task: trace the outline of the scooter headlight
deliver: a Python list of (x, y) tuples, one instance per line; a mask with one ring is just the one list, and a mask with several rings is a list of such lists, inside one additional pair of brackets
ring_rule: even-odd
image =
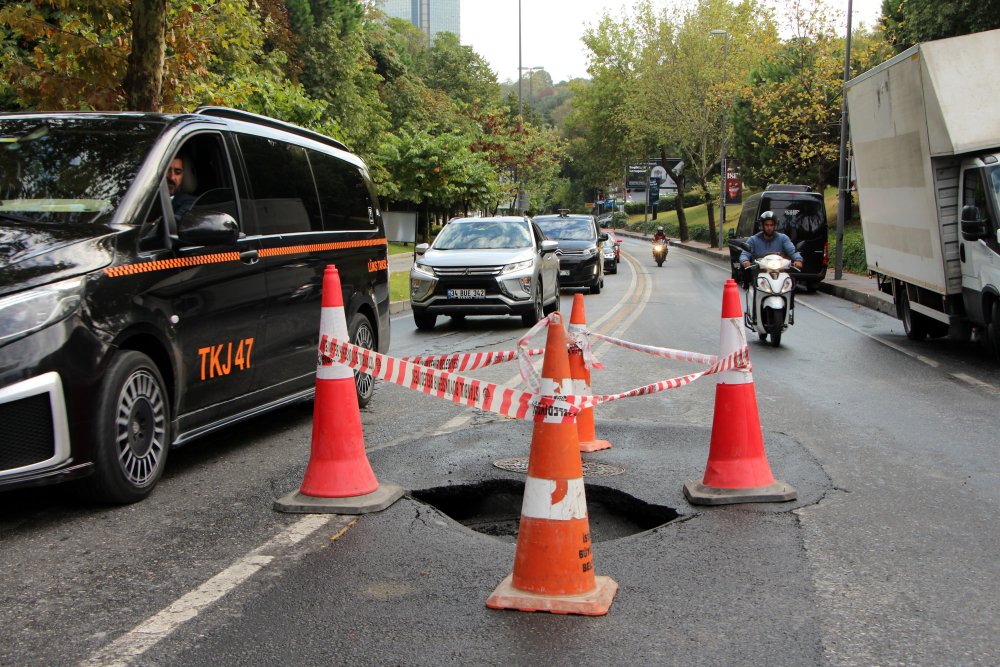
[(767, 293), (773, 293), (769, 282), (766, 277), (762, 276), (758, 276), (756, 283), (756, 288), (761, 291)]

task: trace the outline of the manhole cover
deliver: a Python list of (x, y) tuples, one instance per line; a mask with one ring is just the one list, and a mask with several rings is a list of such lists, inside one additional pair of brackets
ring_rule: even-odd
[[(619, 475), (624, 473), (624, 468), (607, 464), (594, 462), (584, 461), (582, 464), (584, 476), (594, 477)], [(494, 462), (493, 465), (498, 468), (512, 472), (526, 474), (528, 465), (528, 457), (516, 457), (514, 458), (502, 459)]]

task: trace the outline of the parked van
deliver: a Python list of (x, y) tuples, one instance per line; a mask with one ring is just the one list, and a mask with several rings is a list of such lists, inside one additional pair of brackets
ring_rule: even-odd
[[(84, 483), (99, 500), (124, 504), (147, 497), (161, 476), (169, 449), (223, 427), (294, 402), (310, 400), (314, 392), (323, 272), (329, 263), (339, 270), (350, 337), (357, 344), (384, 352), (389, 345), (387, 246), (381, 216), (365, 164), (337, 141), (293, 125), (236, 110), (213, 107), (179, 115), (132, 113), (0, 113), (0, 489), (87, 477)], [(357, 375), (358, 403), (367, 404), (375, 388), (372, 377)], [(183, 165), (183, 175), (173, 196), (164, 174)], [(175, 220), (174, 207), (190, 209)]]
[[(744, 242), (751, 236), (761, 231), (759, 218), (762, 213), (769, 210), (773, 212), (777, 221), (777, 231), (787, 235), (803, 256), (803, 269), (797, 276), (799, 283), (804, 285), (809, 292), (815, 290), (817, 284), (825, 278), (828, 264), (828, 229), (825, 205), (822, 194), (810, 190), (808, 186), (771, 184), (764, 191), (747, 197), (743, 205), (736, 229), (730, 230), (729, 238)], [(737, 280), (741, 279), (740, 250), (730, 246), (732, 277)]]

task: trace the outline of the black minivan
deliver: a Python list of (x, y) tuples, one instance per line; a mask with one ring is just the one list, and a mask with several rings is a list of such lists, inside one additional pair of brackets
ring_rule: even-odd
[[(350, 337), (356, 344), (386, 352), (389, 345), (389, 298), (386, 236), (366, 165), (337, 141), (293, 125), (233, 109), (206, 107), (189, 114), (103, 113), (0, 113), (0, 489), (81, 478), (96, 499), (121, 504), (147, 497), (161, 475), (170, 448), (288, 403), (311, 400), (315, 385), (323, 273), (328, 263), (338, 266)], [(375, 388), (371, 376), (357, 375), (358, 402), (367, 404)], [(166, 183), (167, 169), (183, 163), (183, 180)], [(175, 220), (174, 209), (182, 200), (187, 211)]]
[[(804, 185), (792, 185), (770, 184), (764, 191), (749, 196), (744, 202), (736, 229), (730, 231), (729, 238), (744, 242), (751, 236), (760, 232), (759, 215), (768, 210), (773, 212), (777, 221), (777, 230), (787, 235), (803, 256), (803, 269), (797, 276), (797, 281), (805, 286), (808, 291), (814, 291), (817, 284), (825, 278), (828, 262), (828, 230), (826, 212), (823, 196)], [(738, 280), (742, 278), (739, 258), (741, 250), (730, 245), (732, 277)]]

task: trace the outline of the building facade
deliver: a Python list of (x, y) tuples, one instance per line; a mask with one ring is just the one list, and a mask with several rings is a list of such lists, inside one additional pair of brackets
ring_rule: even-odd
[(403, 19), (409, 21), (423, 32), (430, 42), (437, 33), (444, 32), (451, 32), (460, 38), (460, 0), (382, 0), (381, 5), (382, 10), (390, 16)]

